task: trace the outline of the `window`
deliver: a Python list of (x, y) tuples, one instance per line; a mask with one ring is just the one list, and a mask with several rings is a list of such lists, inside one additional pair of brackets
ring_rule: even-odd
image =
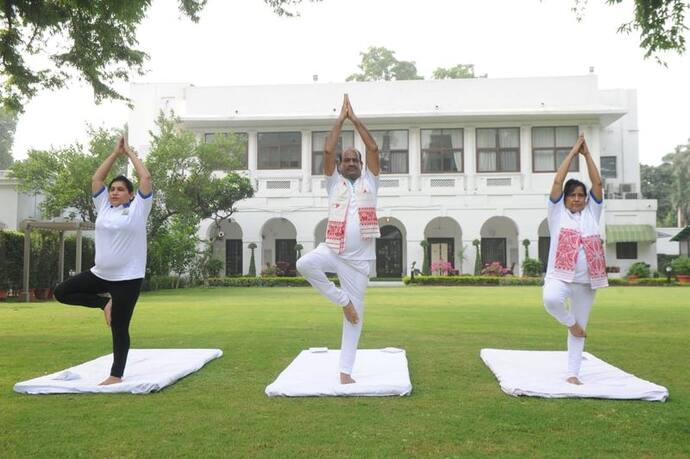
[(258, 144), (258, 169), (299, 169), (301, 166), (301, 132), (278, 132), (276, 133), (259, 133), (257, 138)]
[(519, 128), (476, 128), (477, 146), (477, 172), (519, 172), (520, 168), (519, 158), (520, 154), (520, 137)]
[[(324, 175), (323, 164), (325, 142), (329, 132), (325, 131), (312, 133), (312, 175)], [(344, 148), (349, 148), (354, 146), (354, 131), (341, 131), (336, 148), (336, 156), (341, 155)]]
[[(568, 127), (536, 127), (532, 128), (532, 160), (534, 172), (555, 172), (563, 161), (569, 152), (577, 141), (579, 132), (577, 126), (570, 126)], [(569, 171), (574, 172), (579, 171), (579, 155), (571, 163)]]
[(617, 178), (617, 158), (614, 156), (602, 156), (600, 159), (600, 164), (601, 174), (603, 178)]
[[(223, 148), (227, 148), (229, 154), (235, 154), (239, 163), (238, 168), (240, 170), (246, 170), (248, 167), (248, 134), (244, 132), (219, 132), (215, 133), (204, 133), (204, 143), (212, 143), (216, 141), (220, 142)], [(233, 140), (229, 139), (230, 134), (234, 135)]]
[(463, 129), (423, 129), (421, 132), (421, 173), (463, 172)]
[(408, 146), (408, 130), (380, 130), (378, 131), (371, 131), (372, 136), (378, 145), (380, 153), (380, 161), (381, 173), (388, 174), (403, 174), (408, 173), (408, 157), (409, 153)]
[(616, 245), (616, 259), (637, 259), (637, 242), (617, 242)]

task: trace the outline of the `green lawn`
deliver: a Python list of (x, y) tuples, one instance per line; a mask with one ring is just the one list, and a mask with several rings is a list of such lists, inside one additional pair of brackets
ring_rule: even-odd
[(362, 348), (397, 347), (406, 348), (414, 391), (410, 397), (372, 398), (271, 398), (264, 396), (264, 389), (301, 349), (313, 346), (339, 347), (341, 313), (309, 288), (194, 289), (143, 294), (135, 312), (132, 328), (133, 348), (221, 347), (225, 356), (159, 393), (148, 395), (70, 395), (30, 396), (13, 393), (13, 383), (71, 366), (110, 352), (110, 336), (99, 311), (56, 304), (0, 304), (0, 457), (81, 456), (85, 457), (238, 456), (300, 457), (501, 456), (690, 456), (690, 290), (679, 288), (610, 288), (600, 292), (591, 314), (587, 351), (627, 371), (667, 387), (671, 398), (665, 403), (628, 401), (516, 398), (505, 395), (479, 357), (481, 347), (524, 349), (564, 349), (566, 332), (543, 310), (538, 287), (412, 287), (369, 289)]

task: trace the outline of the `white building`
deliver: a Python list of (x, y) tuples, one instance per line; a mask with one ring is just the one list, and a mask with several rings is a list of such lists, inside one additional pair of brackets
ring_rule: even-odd
[(17, 180), (9, 176), (9, 171), (4, 170), (0, 170), (0, 230), (17, 230), (22, 221), (30, 218), (37, 219), (41, 218), (40, 204), (42, 200), (42, 196), (25, 193), (19, 190)]
[[(231, 130), (247, 136), (247, 173), (255, 185), (255, 197), (242, 203), (230, 223), (223, 230), (226, 240), (217, 242), (217, 255), (226, 262), (226, 274), (248, 273), (250, 253), (248, 245), (255, 242), (257, 268), (280, 261), (294, 262), (294, 243), (302, 244), (306, 253), (325, 239), (327, 200), (321, 166), (324, 138), (339, 113), (343, 93), (349, 93), (354, 109), (373, 134), (381, 150), (382, 169), (378, 207), (382, 236), (377, 242), (376, 274), (379, 278), (407, 274), (413, 261), (421, 268), (423, 252), (420, 242), (427, 239), (432, 260), (447, 260), (460, 267), (459, 249), (466, 246), (463, 272), (473, 272), (475, 253), (472, 241), (480, 238), (483, 262), (496, 260), (518, 273), (525, 255), (521, 240), (530, 239), (530, 256), (545, 259), (549, 236), (546, 221), (546, 199), (561, 158), (583, 131), (606, 182), (606, 199), (601, 236), (606, 240), (608, 266), (620, 268), (621, 276), (634, 261), (643, 260), (656, 268), (655, 231), (656, 201), (640, 199), (636, 94), (634, 90), (599, 90), (595, 74), (579, 77), (410, 81), (259, 86), (198, 87), (188, 84), (133, 84), (130, 92), (135, 107), (129, 119), (130, 144), (145, 154), (148, 150), (149, 134), (160, 110), (174, 110), (185, 126), (202, 138)], [(362, 142), (350, 125), (345, 125), (341, 144), (364, 150)], [(571, 175), (589, 183), (584, 161), (578, 161)], [(210, 222), (202, 223), (202, 234), (209, 236)]]

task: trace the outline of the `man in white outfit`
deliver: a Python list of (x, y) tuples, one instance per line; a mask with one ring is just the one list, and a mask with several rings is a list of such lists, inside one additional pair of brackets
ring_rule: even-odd
[[(364, 298), (369, 276), (370, 261), (375, 259), (375, 239), (380, 236), (376, 211), (376, 199), (378, 188), (380, 167), (378, 146), (369, 132), (353, 111), (347, 95), (345, 94), (340, 114), (326, 141), (324, 152), (324, 172), (326, 177), (329, 200), (329, 216), (326, 241), (297, 261), (297, 269), (322, 295), (343, 308), (344, 316), (339, 370), (341, 384), (348, 384), (356, 382), (351, 376), (355, 360), (357, 347), (363, 324)], [(366, 146), (366, 169), (363, 163), (361, 153), (351, 146), (344, 150), (341, 157), (339, 172), (336, 166), (336, 150), (342, 126), (347, 119), (351, 121)], [(340, 289), (325, 276), (327, 272), (337, 273), (340, 283)]]

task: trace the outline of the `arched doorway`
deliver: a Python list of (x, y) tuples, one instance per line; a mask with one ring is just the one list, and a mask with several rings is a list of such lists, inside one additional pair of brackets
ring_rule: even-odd
[(262, 258), (262, 270), (273, 264), (279, 269), (279, 275), (295, 275), (296, 252), (295, 248), (296, 244), (296, 229), (293, 223), (285, 218), (271, 218), (262, 227), (261, 233), (263, 249)]
[(517, 226), (513, 220), (507, 217), (499, 216), (489, 218), (482, 226), (481, 231), (481, 256), (483, 265), (498, 262), (503, 266), (510, 269), (512, 271), (517, 272), (516, 266), (519, 258), (518, 234), (518, 230)]
[(385, 225), (380, 228), (381, 237), (376, 239), (376, 277), (392, 277), (397, 278), (402, 276), (403, 272), (403, 237), (401, 232), (396, 226), (390, 225)]

